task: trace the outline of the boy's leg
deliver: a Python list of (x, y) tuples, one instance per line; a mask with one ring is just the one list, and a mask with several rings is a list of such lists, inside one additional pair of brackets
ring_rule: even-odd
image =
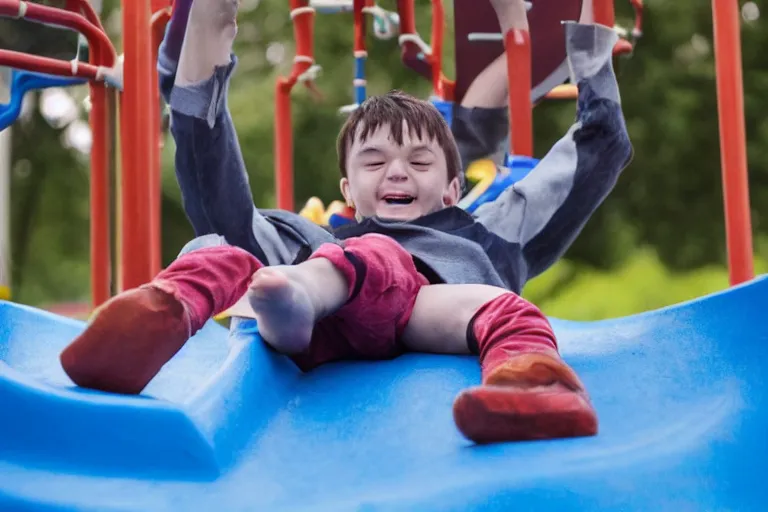
[(342, 359), (383, 359), (395, 357), (403, 351), (398, 341), (408, 321), (419, 290), (427, 281), (417, 270), (409, 253), (389, 237), (375, 234), (344, 240), (343, 245), (324, 244), (306, 262), (295, 266), (264, 267), (255, 274), (249, 292), (250, 305), (255, 312), (263, 338), (279, 351), (290, 355), (299, 367), (305, 371), (327, 362)]
[(427, 280), (417, 272), (409, 254), (390, 238), (378, 234), (345, 241), (344, 247), (325, 243), (307, 262), (294, 266), (264, 267), (254, 256), (237, 247), (221, 246), (198, 249), (181, 256), (147, 285), (123, 293), (109, 301), (97, 311), (88, 327), (61, 353), (62, 366), (71, 379), (79, 386), (126, 394), (139, 393), (195, 332), (213, 315), (229, 308), (247, 291), (264, 339), (280, 352), (292, 355), (298, 366), (306, 370), (328, 361), (349, 357), (362, 358), (392, 357), (400, 352), (397, 339), (407, 323), (419, 289)]
[(252, 275), (262, 265), (255, 257), (240, 248), (224, 245), (199, 249), (180, 256), (147, 285), (127, 291), (111, 299), (96, 311), (84, 332), (65, 348), (60, 357), (63, 368), (73, 381), (80, 386), (118, 393), (132, 394), (139, 393), (184, 344), (194, 334), (214, 315), (232, 306), (246, 291)]
[(478, 443), (594, 435), (597, 431), (597, 418), (584, 387), (574, 372), (559, 356), (555, 336), (548, 321), (537, 307), (515, 294), (501, 289), (484, 285), (435, 285), (422, 287), (402, 339), (411, 350), (450, 353), (474, 353), (479, 355), (482, 372), (482, 385), (462, 392), (454, 403), (454, 416), (457, 426), (464, 435)]

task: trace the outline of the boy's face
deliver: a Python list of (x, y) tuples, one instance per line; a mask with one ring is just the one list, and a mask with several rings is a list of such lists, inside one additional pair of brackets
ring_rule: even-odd
[(418, 138), (407, 126), (403, 126), (403, 144), (399, 145), (392, 139), (389, 125), (383, 125), (363, 142), (356, 135), (349, 150), (346, 164), (347, 176), (341, 180), (341, 191), (347, 202), (355, 208), (358, 218), (377, 216), (386, 219), (408, 221), (456, 204), (459, 200), (460, 188), (458, 177), (449, 181), (445, 153), (436, 140)]

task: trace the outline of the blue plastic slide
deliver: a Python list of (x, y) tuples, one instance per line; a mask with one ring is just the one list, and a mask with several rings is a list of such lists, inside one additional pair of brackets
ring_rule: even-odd
[(600, 435), (591, 438), (475, 446), (461, 438), (452, 421), (451, 404), (458, 391), (479, 381), (478, 363), (471, 357), (408, 355), (392, 361), (331, 364), (303, 375), (288, 360), (264, 347), (252, 321), (239, 321), (232, 336), (216, 324), (208, 324), (155, 379), (142, 397), (125, 397), (81, 390), (72, 386), (58, 364), (58, 354), (84, 324), (14, 304), (0, 302), (0, 510), (165, 511), (440, 511), (581, 510), (664, 511), (765, 510), (768, 491), (765, 481), (768, 452), (768, 328), (768, 278), (759, 278), (751, 283), (681, 305), (621, 319), (587, 323), (553, 320), (565, 358), (576, 368), (590, 390), (600, 418)]

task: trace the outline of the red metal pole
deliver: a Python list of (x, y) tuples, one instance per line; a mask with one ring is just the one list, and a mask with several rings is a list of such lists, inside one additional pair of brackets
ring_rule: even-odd
[(594, 18), (595, 23), (613, 28), (615, 24), (615, 19), (614, 0), (594, 0), (593, 6)]
[(90, 64), (82, 63), (78, 63), (78, 68), (76, 73), (72, 73), (72, 66), (70, 61), (62, 61), (57, 59), (26, 54), (19, 52), (8, 50), (0, 50), (0, 65), (18, 69), (60, 76), (82, 78), (92, 80), (96, 80), (98, 73), (98, 67)]
[(366, 43), (366, 23), (365, 14), (363, 10), (366, 6), (367, 0), (353, 0), (353, 7), (354, 33), (353, 46), (353, 50), (355, 53), (360, 52), (367, 52)]
[[(91, 271), (91, 300), (93, 309), (98, 307), (109, 299), (111, 292), (111, 264), (110, 213), (110, 185), (109, 176), (111, 148), (110, 125), (113, 121), (110, 117), (107, 101), (107, 92), (103, 83), (90, 83), (90, 94), (92, 107), (89, 115), (93, 144), (91, 149), (90, 190), (90, 249)], [(91, 63), (98, 64), (104, 50), (97, 46), (91, 49), (89, 53)]]
[(442, 70), (444, 31), (444, 9), (442, 0), (432, 0), (432, 21), (430, 42), (432, 51), (430, 62), (431, 68), (433, 89), (436, 95), (442, 99), (447, 100), (443, 86), (443, 75)]
[(275, 155), (277, 207), (284, 210), (293, 211), (294, 207), (293, 191), (294, 187), (293, 180), (293, 150), (290, 93), (292, 87), (285, 78), (280, 78), (276, 84), (275, 93)]
[[(161, 210), (162, 202), (161, 151), (162, 146), (161, 131), (160, 96), (158, 70), (153, 64), (150, 68), (150, 77), (151, 83), (156, 85), (152, 88), (152, 99), (150, 103), (152, 110), (150, 117), (152, 121), (152, 161), (149, 184), (150, 204), (151, 213), (150, 218), (150, 261), (152, 277), (160, 272), (162, 264), (162, 237), (161, 226), (162, 214)], [(151, 32), (152, 42), (151, 46), (152, 58), (151, 63), (157, 62), (159, 47), (162, 41), (166, 26), (170, 18), (170, 8), (163, 8), (154, 13), (151, 20)], [(157, 0), (153, 0), (153, 5), (160, 3)]]
[(308, 0), (290, 0), (291, 17), (294, 25), (294, 37), (296, 44), (296, 52), (291, 74), (288, 78), (280, 77), (276, 83), (275, 94), (275, 173), (277, 204), (278, 208), (290, 211), (294, 211), (293, 151), (290, 94), (293, 87), (297, 82), (300, 76), (314, 64), (313, 32), (314, 24), (314, 9), (308, 6)]
[(400, 20), (400, 34), (416, 34), (414, 0), (397, 0), (397, 10)]
[(121, 154), (122, 158), (121, 181), (121, 242), (120, 247), (121, 261), (122, 289), (135, 288), (150, 281), (153, 276), (150, 253), (151, 227), (151, 216), (149, 182), (152, 163), (153, 130), (150, 125), (158, 120), (151, 117), (152, 108), (147, 108), (153, 97), (152, 89), (158, 86), (151, 82), (152, 55), (149, 35), (150, 23), (149, 0), (131, 0), (123, 3), (124, 73), (124, 89), (121, 101)]
[(739, 9), (738, 2), (731, 0), (712, 0), (714, 28), (714, 49), (715, 55), (722, 175), (729, 272), (731, 286), (754, 278), (753, 255), (748, 180), (743, 88)]
[(505, 34), (505, 46), (507, 58), (507, 68), (509, 80), (510, 142), (510, 153), (519, 156), (533, 157), (533, 128), (531, 95), (532, 83), (530, 36), (528, 30), (512, 29)]

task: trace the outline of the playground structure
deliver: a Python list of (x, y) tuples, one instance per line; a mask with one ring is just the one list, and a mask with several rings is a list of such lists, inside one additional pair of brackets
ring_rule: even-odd
[[(127, 2), (123, 10), (123, 56), (119, 57), (105, 34), (97, 14), (87, 0), (67, 0), (64, 10), (17, 0), (0, 0), (0, 15), (57, 25), (81, 32), (89, 44), (89, 62), (66, 62), (0, 49), (0, 64), (14, 68), (11, 102), (2, 109), (3, 128), (17, 116), (23, 94), (31, 89), (89, 81), (91, 90), (90, 122), (94, 139), (91, 160), (91, 302), (95, 308), (116, 292), (148, 282), (160, 269), (160, 101), (155, 64), (158, 48), (171, 12), (171, 0)], [(352, 12), (354, 29), (355, 101), (341, 110), (347, 112), (365, 99), (366, 15), (373, 17), (376, 36), (392, 38), (397, 34), (404, 64), (432, 81), (435, 102), (447, 116), (480, 71), (502, 53), (506, 45), (509, 73), (518, 78), (510, 83), (510, 150), (506, 164), (512, 172), (498, 175), (486, 166), (485, 177), (461, 204), (471, 211), (481, 202), (490, 199), (536, 166), (532, 153), (532, 105), (547, 98), (565, 99), (574, 97), (574, 84), (564, 84), (568, 77), (561, 20), (578, 18), (581, 0), (535, 0), (528, 13), (532, 36), (520, 44), (504, 39), (488, 2), (455, 0), (456, 71), (454, 80), (447, 79), (442, 66), (444, 11), (442, 0), (432, 0), (433, 14), (430, 45), (415, 30), (413, 0), (397, 0), (397, 14), (385, 11), (369, 0), (289, 0), (290, 15), (293, 22), (296, 54), (290, 75), (277, 81), (275, 91), (275, 179), (278, 208), (294, 210), (290, 92), (298, 82), (312, 88), (319, 68), (314, 59), (313, 27), (315, 12)], [(714, 1), (714, 12), (723, 178), (730, 276), (732, 285), (753, 277), (751, 232), (747, 181), (738, 14)], [(642, 1), (629, 0), (635, 11), (635, 24), (631, 31), (616, 27), (626, 38), (619, 41), (614, 53), (627, 54), (642, 31)], [(615, 25), (613, 0), (594, 0), (595, 20), (610, 27)], [(315, 201), (308, 205), (312, 218), (328, 221), (330, 217)], [(119, 179), (119, 209), (109, 204), (110, 189)], [(112, 164), (119, 125), (120, 172)], [(337, 202), (334, 211), (349, 216), (350, 212)], [(126, 107), (141, 104), (143, 109)]]
[[(320, 510), (452, 510), (530, 508), (657, 510), (685, 503), (698, 510), (759, 509), (767, 497), (759, 478), (767, 451), (762, 440), (768, 424), (766, 389), (760, 363), (767, 354), (768, 336), (755, 322), (768, 305), (768, 278), (753, 279), (741, 78), (738, 5), (730, 0), (713, 0), (724, 191), (730, 276), (734, 288), (678, 306), (621, 319), (587, 323), (552, 320), (564, 356), (583, 378), (600, 417), (601, 433), (595, 438), (468, 448), (450, 421), (450, 404), (457, 391), (478, 381), (476, 359), (412, 354), (388, 362), (332, 364), (305, 375), (263, 344), (254, 321), (235, 318), (230, 332), (212, 322), (196, 335), (153, 381), (143, 397), (117, 396), (74, 388), (59, 366), (58, 353), (85, 325), (25, 306), (0, 301), (0, 402), (8, 413), (0, 424), (0, 508), (102, 510), (209, 510), (213, 509)], [(24, 79), (44, 84), (55, 74), (91, 82), (93, 142), (91, 187), (93, 300), (98, 305), (114, 290), (146, 282), (159, 261), (159, 212), (150, 206), (159, 200), (159, 112), (129, 108), (134, 104), (159, 106), (153, 58), (171, 7), (160, 2), (126, 2), (123, 12), (125, 60), (121, 60), (103, 35), (98, 19), (85, 1), (68, 1), (68, 14), (16, 0), (0, 0), (0, 14), (66, 25), (89, 35), (89, 63), (56, 63), (0, 49), (0, 64), (45, 74)], [(113, 133), (118, 118), (122, 151), (120, 177), (120, 266), (110, 266), (109, 167)], [(535, 87), (510, 88), (513, 125), (536, 102)], [(530, 57), (537, 41), (532, 22), (531, 44), (507, 53)], [(450, 101), (458, 101), (461, 81), (458, 74)], [(512, 133), (511, 154), (525, 153), (518, 143)], [(120, 268), (119, 280), (110, 291), (110, 273)], [(596, 0), (597, 14), (613, 12)], [(452, 87), (443, 84), (444, 101)], [(494, 34), (492, 28), (470, 32)]]
[[(0, 0), (0, 16), (25, 19), (75, 30), (84, 36), (88, 45), (89, 63), (74, 60), (67, 62), (0, 49), (0, 65), (15, 69), (11, 85), (11, 101), (3, 108), (2, 129), (18, 115), (24, 93), (34, 89), (72, 85), (86, 81), (90, 83), (90, 122), (92, 133), (90, 196), (91, 298), (93, 306), (98, 306), (119, 290), (135, 287), (147, 281), (160, 270), (160, 98), (155, 65), (159, 43), (170, 15), (170, 0), (154, 0), (150, 2), (126, 2), (123, 11), (123, 56), (118, 56), (101, 23), (98, 14), (87, 0), (67, 0), (63, 9), (17, 0)], [(119, 179), (119, 219), (113, 219), (110, 197), (111, 189)], [(120, 141), (120, 173), (113, 164), (118, 126)], [(119, 254), (115, 259), (119, 262), (113, 266), (113, 246)], [(143, 105), (140, 110), (131, 105)]]

